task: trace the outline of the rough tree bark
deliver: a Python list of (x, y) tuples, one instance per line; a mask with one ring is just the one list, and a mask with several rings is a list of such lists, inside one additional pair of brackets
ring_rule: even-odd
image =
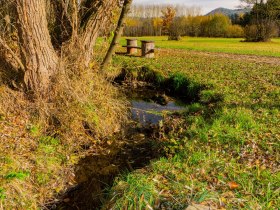
[(102, 63), (102, 70), (104, 70), (111, 60), (111, 59), (116, 47), (119, 43), (119, 41), (123, 32), (124, 26), (124, 22), (127, 15), (131, 6), (132, 2), (132, 0), (124, 0), (123, 6), (122, 9), (118, 22), (117, 26), (115, 30), (113, 39), (108, 50), (104, 59)]
[(116, 6), (118, 1), (114, 0), (101, 1), (99, 0), (93, 7), (94, 12), (88, 17), (84, 24), (83, 20), (82, 19), (80, 33), (82, 49), (84, 51), (83, 56), (83, 61), (85, 66), (88, 67), (91, 59), (93, 55), (93, 46), (95, 45), (98, 34), (100, 30), (106, 28), (106, 23), (107, 25), (110, 20), (108, 19), (111, 17), (112, 9), (110, 9)]
[[(88, 67), (93, 55), (93, 49), (98, 35), (100, 31), (106, 29), (114, 11), (117, 7), (119, 1), (113, 0), (67, 0), (67, 2), (63, 0), (12, 0), (16, 3), (12, 6), (16, 11), (19, 41), (20, 56), (13, 52), (4, 41), (4, 39), (0, 39), (0, 45), (6, 49), (13, 57), (24, 72), (24, 82), (26, 89), (39, 95), (46, 95), (51, 85), (53, 77), (58, 73), (61, 56), (67, 55), (62, 57), (63, 61), (68, 60), (72, 63), (76, 63)], [(62, 39), (52, 44), (51, 38), (60, 37), (59, 35), (49, 34), (54, 32), (52, 25), (54, 21), (58, 23), (61, 18), (61, 24), (68, 23), (64, 26), (59, 26)], [(65, 49), (67, 53), (60, 54), (54, 50), (58, 48), (61, 52)], [(72, 57), (71, 51), (78, 54)], [(59, 10), (49, 9), (59, 7)], [(48, 20), (52, 21), (49, 25)], [(55, 44), (56, 48), (52, 45)], [(49, 30), (48, 26), (51, 26)], [(64, 48), (61, 46), (67, 46)]]
[(16, 0), (19, 25), (19, 34), (21, 49), (21, 55), (22, 59), (25, 69), (24, 82), (28, 90), (40, 93), (45, 93), (48, 89), (51, 82), (51, 78), (55, 75), (58, 69), (58, 57), (52, 45), (50, 35), (49, 35), (46, 11), (46, 4), (45, 0)]

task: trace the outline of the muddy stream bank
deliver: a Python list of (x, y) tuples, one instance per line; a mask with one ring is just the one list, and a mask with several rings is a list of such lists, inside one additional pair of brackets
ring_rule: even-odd
[(160, 158), (160, 151), (157, 133), (157, 128), (164, 115), (172, 112), (181, 111), (185, 108), (183, 103), (171, 97), (165, 95), (165, 93), (156, 89), (151, 86), (138, 88), (130, 88), (122, 85), (121, 88), (126, 95), (131, 104), (130, 111), (131, 120), (127, 126), (122, 131), (111, 138), (104, 141), (104, 144), (99, 146), (99, 148), (91, 148), (88, 156), (80, 160), (75, 169), (75, 180), (77, 184), (67, 190), (64, 194), (60, 196), (57, 202), (48, 205), (48, 209), (83, 209), (87, 210), (92, 209), (100, 209), (105, 204), (108, 190), (112, 185), (115, 177), (121, 174), (145, 167), (153, 159)]

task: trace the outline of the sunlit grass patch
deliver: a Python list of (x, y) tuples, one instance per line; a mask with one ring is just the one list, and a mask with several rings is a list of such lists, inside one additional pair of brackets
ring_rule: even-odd
[[(142, 174), (138, 174), (136, 173), (134, 174), (130, 174), (125, 177), (125, 181), (121, 181), (115, 186), (113, 188), (115, 192), (114, 200), (115, 199), (113, 206), (114, 209), (123, 209), (123, 206), (127, 206), (130, 209), (145, 209), (145, 208), (153, 206), (155, 202), (155, 197), (158, 193), (153, 182), (149, 182), (149, 177)], [(119, 196), (123, 193), (127, 194), (124, 198)]]
[(29, 176), (30, 176), (30, 172), (24, 171), (16, 171), (18, 172), (14, 171), (12, 171), (10, 172), (4, 176), (4, 179), (9, 180), (16, 179), (23, 180)]
[[(277, 209), (280, 204), (280, 192), (279, 188), (280, 180), (279, 166), (280, 158), (280, 131), (279, 127), (280, 121), (279, 106), (280, 102), (279, 69), (280, 62), (266, 62), (271, 59), (267, 57), (263, 60), (257, 56), (251, 58), (233, 55), (229, 56), (188, 51), (166, 49), (158, 50), (155, 59), (149, 59), (115, 56), (114, 61), (115, 67), (124, 66), (131, 68), (145, 66), (161, 74), (166, 78), (171, 77), (174, 90), (179, 90), (179, 96), (196, 93), (197, 100), (186, 106), (186, 111), (180, 114), (182, 122), (176, 124), (168, 117), (161, 125), (162, 151), (167, 158), (154, 161), (144, 170), (130, 174), (130, 176), (142, 176), (158, 193), (153, 195), (151, 204), (153, 208), (161, 207), (175, 209), (184, 209), (192, 203), (198, 203), (206, 206), (210, 205), (222, 209)], [(212, 42), (216, 45), (220, 46), (231, 41), (233, 45), (241, 47), (235, 53), (247, 54), (243, 44), (233, 40), (218, 40), (200, 39), (201, 42)], [(275, 55), (265, 47), (257, 44), (251, 49), (260, 48), (253, 54), (260, 55), (266, 51), (267, 55)], [(136, 189), (119, 195), (118, 199), (125, 199), (127, 194), (133, 194)], [(270, 43), (266, 46), (278, 45), (279, 40), (275, 40), (275, 43)], [(211, 44), (206, 46), (211, 50), (217, 50)], [(201, 84), (205, 87), (199, 91), (195, 91)], [(160, 45), (166, 42), (158, 40)], [(121, 181), (126, 183), (125, 177)], [(183, 89), (179, 87), (191, 87)], [(184, 43), (178, 42), (179, 45)]]
[[(241, 42), (245, 39), (235, 38), (215, 38), (193, 37), (183, 37), (183, 39), (179, 41), (168, 41), (168, 38), (164, 36), (160, 37), (136, 37), (140, 40), (154, 40), (156, 44), (156, 48), (173, 49), (192, 50), (196, 51), (213, 52), (226, 53), (239, 54), (252, 55), (271, 56), (280, 57), (280, 52), (279, 48), (280, 44), (280, 39), (272, 39), (272, 41), (267, 43), (257, 43)], [(122, 43), (124, 46), (125, 41), (123, 37)], [(140, 41), (139, 44), (140, 47)]]
[[(197, 147), (194, 142), (187, 147), (187, 151), (182, 154), (177, 155), (169, 159), (163, 158), (158, 161), (152, 162), (150, 167), (146, 170), (137, 171), (120, 180), (116, 186), (111, 190), (114, 192), (114, 209), (121, 209), (125, 207), (144, 208), (148, 205), (154, 208), (161, 208), (184, 209), (189, 205), (193, 203), (197, 203), (214, 208), (239, 209), (273, 209), (279, 205), (279, 189), (277, 188), (279, 181), (279, 172), (273, 174), (261, 166), (249, 167), (245, 169), (243, 166), (234, 159), (229, 159), (223, 154), (216, 151), (207, 150), (203, 151)], [(144, 195), (149, 198), (143, 203), (139, 203), (137, 199)], [(123, 191), (117, 191), (120, 187)], [(145, 186), (149, 186), (148, 190)]]

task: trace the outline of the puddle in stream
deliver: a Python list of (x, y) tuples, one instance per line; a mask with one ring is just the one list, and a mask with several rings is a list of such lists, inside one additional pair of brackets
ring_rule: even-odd
[(144, 89), (135, 91), (130, 90), (126, 94), (131, 103), (131, 118), (133, 119), (121, 132), (102, 144), (98, 148), (95, 146), (91, 149), (93, 154), (81, 159), (75, 167), (75, 180), (77, 184), (61, 195), (57, 202), (48, 205), (47, 209), (82, 210), (99, 209), (106, 201), (106, 194), (105, 190), (111, 187), (115, 177), (126, 171), (132, 171), (136, 169), (142, 168), (149, 164), (152, 159), (156, 159), (160, 157), (160, 149), (157, 140), (155, 126), (150, 126), (156, 124), (163, 119), (163, 113), (169, 112), (180, 111), (184, 109), (184, 105), (167, 96), (155, 90)]
[(144, 125), (151, 124), (157, 124), (159, 121), (163, 119), (163, 114), (177, 111), (181, 111), (185, 108), (181, 106), (172, 101), (167, 103), (166, 105), (161, 105), (154, 102), (138, 101), (134, 100), (131, 102), (132, 106), (132, 118), (137, 121)]
[(168, 113), (182, 111), (185, 109), (185, 104), (173, 98), (167, 96), (163, 93), (157, 92), (154, 90), (144, 89), (146, 90), (142, 90), (132, 91), (132, 92), (128, 94), (128, 96), (131, 102), (131, 109), (132, 119), (139, 122), (141, 125), (155, 124), (159, 123), (160, 120), (163, 120), (163, 116)]

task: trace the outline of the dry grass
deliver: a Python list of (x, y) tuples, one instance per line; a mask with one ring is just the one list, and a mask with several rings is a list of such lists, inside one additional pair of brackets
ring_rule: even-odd
[[(36, 209), (48, 204), (54, 198), (56, 194), (63, 191), (66, 187), (75, 183), (75, 179), (73, 171), (73, 165), (77, 162), (80, 157), (87, 153), (82, 149), (84, 145), (95, 145), (102, 141), (103, 137), (114, 134), (119, 131), (121, 126), (126, 120), (126, 103), (122, 96), (113, 86), (94, 70), (90, 69), (77, 71), (75, 65), (62, 66), (64, 73), (57, 76), (56, 80), (48, 99), (42, 99), (30, 100), (25, 93), (10, 89), (7, 85), (2, 82), (3, 76), (0, 80), (0, 188), (0, 209)], [(6, 73), (0, 69), (0, 75), (5, 75)]]

